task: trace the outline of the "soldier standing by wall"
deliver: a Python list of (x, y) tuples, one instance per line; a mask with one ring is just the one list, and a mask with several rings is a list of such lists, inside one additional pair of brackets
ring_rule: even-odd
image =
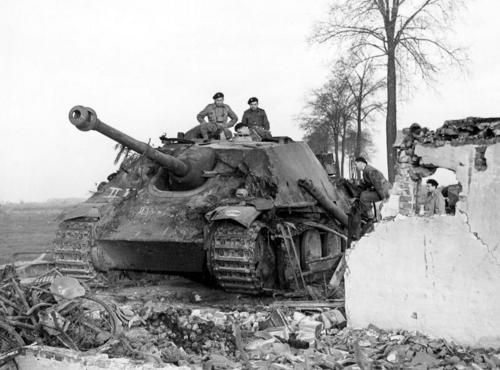
[(439, 215), (445, 214), (445, 201), (441, 191), (438, 190), (438, 183), (435, 179), (430, 179), (426, 181), (426, 187), (428, 192), (426, 200), (424, 206), (424, 213), (426, 216)]

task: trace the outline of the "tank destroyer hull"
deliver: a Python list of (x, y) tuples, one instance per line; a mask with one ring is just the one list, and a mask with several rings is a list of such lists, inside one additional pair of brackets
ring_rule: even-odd
[[(56, 262), (61, 272), (82, 278), (91, 278), (97, 271), (122, 270), (135, 270), (151, 272), (209, 272), (220, 286), (227, 290), (251, 293), (258, 293), (266, 289), (297, 284), (297, 273), (307, 276), (318, 270), (331, 268), (345, 245), (342, 235), (346, 233), (348, 203), (330, 181), (324, 169), (306, 144), (301, 142), (239, 142), (219, 141), (208, 143), (169, 140), (160, 148), (154, 149), (128, 138), (123, 142), (140, 152), (128, 157), (122, 163), (118, 172), (101, 184), (93, 196), (64, 215), (55, 244)], [(97, 121), (90, 129), (105, 128), (105, 134), (120, 142), (123, 137), (98, 120), (94, 112), (82, 107), (76, 107), (78, 114), (70, 113), (70, 117), (81, 125), (82, 118)], [(299, 180), (310, 182), (316, 191), (304, 190)], [(290, 239), (295, 250), (293, 255), (284, 241)], [(322, 206), (327, 198), (329, 207)]]

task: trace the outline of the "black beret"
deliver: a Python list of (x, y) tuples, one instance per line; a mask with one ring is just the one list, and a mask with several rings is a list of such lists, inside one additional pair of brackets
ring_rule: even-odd
[(367, 164), (367, 162), (365, 158), (361, 156), (360, 156), (356, 158), (355, 161), (356, 162), (361, 162)]
[(438, 183), (436, 180), (432, 179), (428, 179), (426, 182), (426, 183), (431, 185), (437, 188), (439, 184)]
[(421, 130), (421, 126), (418, 123), (414, 122), (416, 123), (412, 123), (409, 128), (411, 132), (418, 132)]
[(213, 99), (215, 100), (219, 98), (224, 98), (224, 94), (222, 92), (218, 92), (214, 94)]
[(249, 97), (248, 104), (250, 105), (252, 103), (257, 102), (258, 104), (258, 99), (255, 97), (251, 97), (250, 99)]

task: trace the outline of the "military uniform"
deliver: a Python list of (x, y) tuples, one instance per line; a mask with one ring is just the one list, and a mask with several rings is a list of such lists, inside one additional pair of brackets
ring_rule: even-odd
[(271, 137), (269, 130), (270, 126), (265, 110), (257, 107), (256, 109), (249, 108), (244, 112), (241, 124), (248, 127), (252, 136), (256, 134), (262, 139), (263, 138)]
[(424, 211), (426, 216), (438, 215), (445, 214), (445, 201), (443, 196), (441, 192), (437, 189), (428, 193), (424, 206)]
[(383, 174), (378, 170), (371, 166), (367, 164), (363, 171), (363, 182), (362, 186), (363, 190), (360, 195), (360, 199), (362, 211), (366, 213), (370, 208), (372, 202), (377, 202), (389, 198), (389, 193), (391, 185), (385, 178)]
[[(210, 136), (217, 136), (222, 130), (227, 138), (232, 137), (232, 133), (228, 128), (233, 126), (237, 122), (238, 118), (229, 105), (225, 104), (218, 106), (214, 103), (208, 105), (197, 115), (197, 119), (200, 124), (200, 130), (204, 139), (208, 139), (210, 133)], [(206, 116), (208, 118), (208, 122), (204, 121)], [(230, 118), (229, 122), (226, 121)]]

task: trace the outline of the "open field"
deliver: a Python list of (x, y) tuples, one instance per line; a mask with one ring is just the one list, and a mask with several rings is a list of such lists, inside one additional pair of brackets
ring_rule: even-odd
[(32, 259), (43, 252), (52, 250), (52, 244), (58, 224), (57, 217), (69, 205), (57, 205), (42, 203), (27, 205), (11, 205), (1, 206), (0, 211), (0, 265), (18, 260)]

